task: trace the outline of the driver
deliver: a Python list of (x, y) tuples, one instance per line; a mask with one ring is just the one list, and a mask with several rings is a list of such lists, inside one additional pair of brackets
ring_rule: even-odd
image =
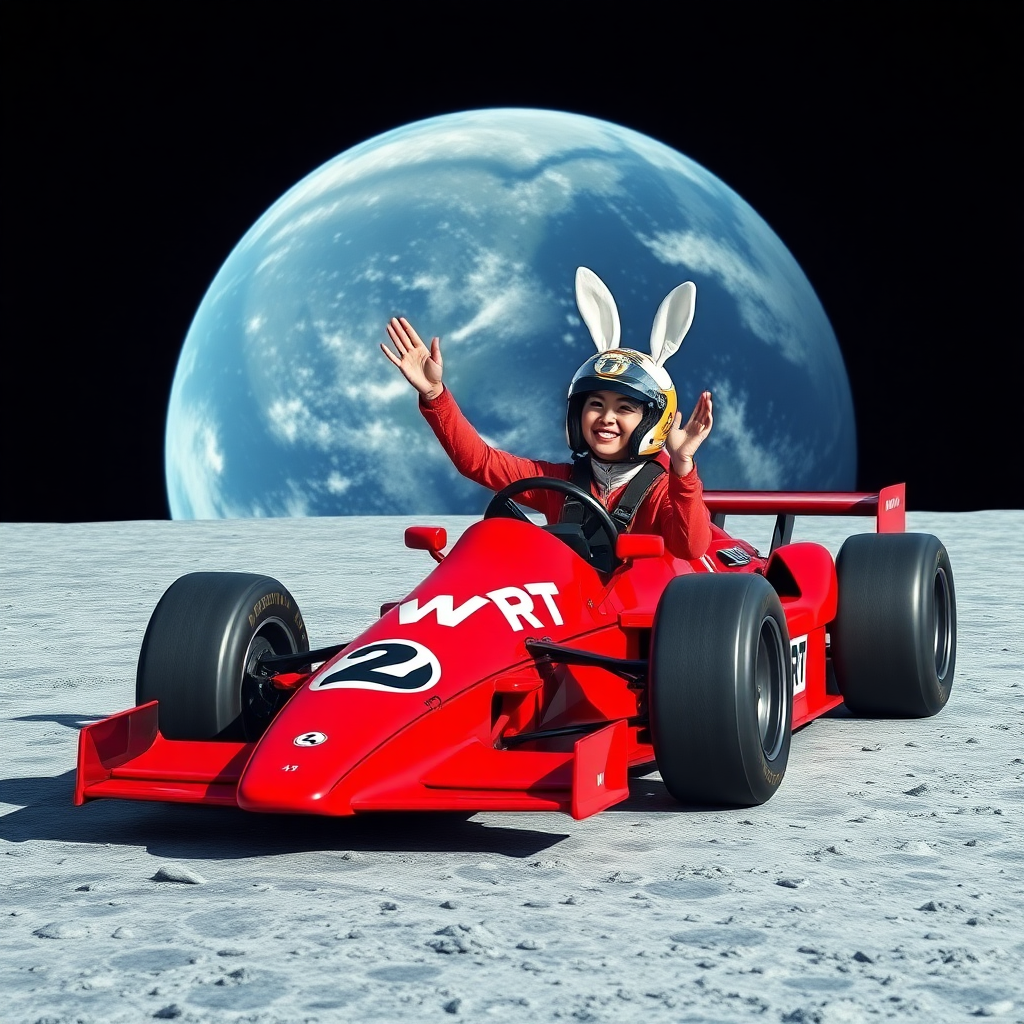
[[(439, 337), (433, 337), (429, 349), (405, 317), (392, 318), (385, 328), (395, 351), (381, 343), (381, 349), (419, 394), (420, 410), (459, 473), (495, 492), (524, 477), (544, 476), (571, 481), (589, 490), (626, 530), (662, 535), (668, 551), (677, 558), (692, 560), (703, 556), (711, 540), (710, 522), (694, 460), (695, 453), (712, 429), (712, 395), (704, 390), (686, 422), (676, 408), (676, 394), (670, 377), (651, 355), (618, 347), (618, 319), (614, 317), (615, 341), (604, 349), (580, 296), (580, 269), (577, 275), (577, 299), (600, 350), (577, 370), (569, 388), (566, 429), (574, 463), (554, 463), (518, 457), (487, 445), (461, 412), (451, 392), (442, 382), (443, 362)], [(544, 514), (550, 524), (572, 516), (566, 496), (550, 490), (526, 491), (516, 499)], [(692, 319), (692, 283), (690, 297), (689, 315)]]

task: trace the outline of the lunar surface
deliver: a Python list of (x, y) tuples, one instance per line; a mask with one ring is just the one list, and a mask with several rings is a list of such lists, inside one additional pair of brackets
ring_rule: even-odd
[[(783, 788), (762, 808), (704, 811), (673, 804), (655, 772), (632, 778), (629, 801), (582, 822), (558, 814), (384, 815), (337, 819), (252, 815), (235, 810), (117, 801), (72, 806), (77, 730), (84, 724), (134, 704), (134, 669), (147, 620), (165, 588), (192, 570), (243, 570), (273, 574), (291, 590), (303, 610), (313, 646), (348, 638), (369, 624), (381, 602), (402, 597), (434, 564), (400, 543), (407, 518), (221, 520), (68, 525), (0, 524), (3, 651), (0, 715), (0, 1018), (7, 1022), (278, 1021), (470, 1021), (777, 1022), (1024, 1020), (1024, 620), (1017, 581), (1024, 562), (1024, 511), (908, 515), (908, 528), (938, 535), (950, 550), (960, 615), (956, 676), (949, 705), (931, 720), (878, 721), (835, 714), (796, 732)], [(824, 542), (835, 554), (847, 534), (872, 527), (868, 520), (802, 519), (794, 537)], [(730, 519), (731, 531), (767, 548), (769, 521)], [(434, 519), (455, 537), (471, 519)]]

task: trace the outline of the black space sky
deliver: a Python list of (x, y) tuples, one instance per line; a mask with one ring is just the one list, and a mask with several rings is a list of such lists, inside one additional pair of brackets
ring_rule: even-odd
[(837, 334), (851, 380), (858, 430), (860, 490), (905, 479), (910, 509), (1023, 508), (1020, 447), (1024, 222), (1022, 5), (1016, 2), (962, 7), (836, 3), (800, 15), (796, 5), (677, 5), (659, 18), (653, 5), (618, 5), (612, 24), (581, 5), (420, 7), (413, 18), (386, 4), (325, 19), (312, 5), (161, 8), (126, 16), (105, 5), (4, 4), (0, 17), (3, 83), (3, 477), (0, 519), (7, 521), (101, 521), (167, 518), (162, 462), (165, 409), (180, 347), (209, 282), (241, 236), (281, 194), (325, 161), (366, 138), (417, 119), (472, 108), (515, 106), (561, 109), (614, 121), (661, 140), (704, 165), (749, 201), (788, 245), (815, 287)]

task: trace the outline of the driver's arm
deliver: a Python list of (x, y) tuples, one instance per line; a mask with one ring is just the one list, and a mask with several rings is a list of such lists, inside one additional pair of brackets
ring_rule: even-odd
[(666, 547), (675, 557), (690, 560), (698, 559), (705, 554), (712, 540), (710, 515), (703, 499), (703, 487), (695, 466), (684, 478), (670, 470), (667, 475), (665, 494), (659, 510), (660, 532), (665, 539)]
[[(446, 388), (436, 399), (428, 400), (421, 396), (419, 406), (421, 412), (459, 473), (495, 492), (516, 481), (533, 476), (546, 476), (568, 480), (571, 473), (571, 466), (519, 457), (492, 447), (484, 441), (462, 413), (452, 395), (450, 388)], [(558, 520), (564, 496), (547, 490), (523, 492), (516, 500), (544, 514), (550, 523)]]
[(686, 476), (680, 477), (671, 469), (660, 477), (636, 514), (630, 531), (637, 533), (654, 533), (663, 536), (667, 551), (677, 558), (688, 560), (699, 559), (707, 550), (711, 541), (710, 515), (703, 499), (703, 488), (695, 466)]

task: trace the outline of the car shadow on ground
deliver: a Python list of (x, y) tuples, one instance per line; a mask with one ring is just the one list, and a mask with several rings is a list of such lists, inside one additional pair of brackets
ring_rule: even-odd
[(702, 814), (736, 809), (727, 805), (686, 804), (676, 801), (650, 764), (629, 770), (629, 779), (630, 794), (627, 799), (607, 809), (604, 813), (624, 812), (637, 814), (642, 813)]
[[(483, 821), (469, 813), (415, 812), (382, 812), (343, 818), (253, 814), (232, 808), (117, 800), (91, 801), (78, 808), (72, 803), (76, 773), (70, 771), (58, 776), (23, 777), (0, 780), (0, 802), (20, 808), (0, 818), (0, 839), (14, 843), (42, 841), (140, 847), (160, 857), (227, 860), (298, 853), (345, 851), (397, 853), (460, 852), (530, 859), (570, 838), (571, 819), (566, 818), (566, 828), (551, 827), (533, 828), (530, 814), (508, 814), (509, 825), (495, 823), (493, 814)], [(681, 805), (671, 796), (659, 778), (631, 777), (629, 798), (602, 813), (708, 813), (724, 808)]]
[(11, 721), (22, 722), (48, 722), (60, 725), (73, 730), (77, 732), (85, 726), (98, 721), (109, 716), (102, 714), (34, 714), (15, 717)]
[(294, 815), (268, 815), (248, 813), (232, 808), (115, 800), (92, 801), (78, 808), (72, 804), (76, 772), (70, 771), (58, 776), (12, 778), (0, 780), (0, 802), (20, 808), (0, 817), (0, 838), (9, 842), (52, 841), (89, 844), (143, 847), (156, 856), (208, 859), (230, 859), (309, 852), (347, 851), (406, 852), (464, 852), (526, 858), (535, 856), (570, 837), (565, 830), (542, 830), (530, 827), (529, 816), (516, 817), (516, 823), (507, 826), (476, 820), (469, 814), (430, 812), (385, 812), (341, 818)]

